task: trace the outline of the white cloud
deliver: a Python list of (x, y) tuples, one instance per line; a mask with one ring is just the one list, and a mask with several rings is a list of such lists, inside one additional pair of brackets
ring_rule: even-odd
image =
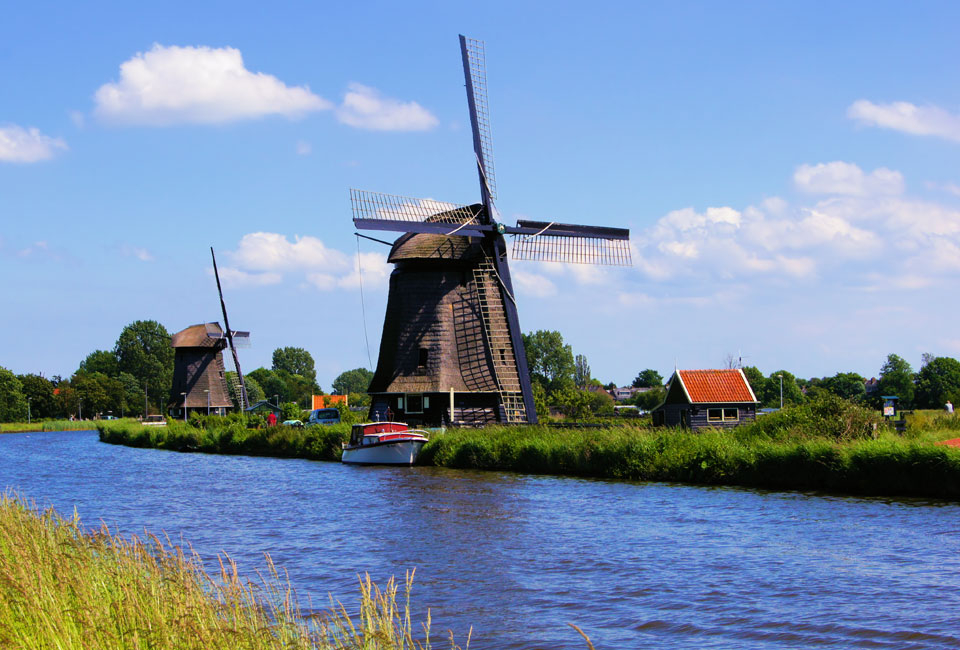
[(801, 166), (794, 178), (799, 185), (825, 192), (828, 187), (835, 194), (805, 205), (790, 205), (781, 199), (768, 199), (739, 211), (729, 206), (698, 211), (691, 208), (671, 211), (645, 230), (635, 233), (632, 243), (635, 267), (646, 280), (678, 286), (692, 280), (705, 288), (737, 281), (784, 286), (789, 282), (824, 283), (868, 290), (881, 286), (905, 289), (955, 283), (960, 277), (960, 209), (900, 195), (904, 185), (902, 174), (885, 168), (866, 175), (855, 164), (834, 163)]
[(840, 161), (813, 165), (803, 164), (796, 169), (793, 179), (798, 189), (810, 193), (863, 196), (881, 194), (901, 194), (904, 189), (904, 181), (901, 173), (883, 167), (875, 170), (869, 174), (865, 174), (861, 168), (854, 164)]
[[(231, 288), (250, 287), (258, 287), (279, 284), (282, 280), (282, 274), (273, 272), (259, 273), (251, 273), (231, 267), (223, 267), (218, 269), (219, 276), (223, 285)], [(212, 268), (208, 273), (213, 274)]]
[(238, 249), (230, 254), (235, 265), (245, 269), (259, 271), (322, 270), (340, 271), (349, 267), (348, 256), (342, 252), (328, 247), (318, 238), (310, 236), (294, 236), (294, 241), (289, 241), (286, 236), (278, 233), (256, 232), (245, 235), (238, 244)]
[(855, 102), (848, 108), (847, 116), (865, 125), (886, 128), (916, 135), (925, 135), (944, 138), (956, 142), (960, 142), (960, 116), (936, 106), (918, 106), (908, 102), (895, 102), (887, 104), (876, 104), (864, 99)]
[(372, 130), (395, 131), (419, 131), (433, 129), (439, 122), (435, 116), (415, 102), (403, 102), (390, 98), (382, 97), (376, 89), (356, 83), (351, 83), (337, 112), (337, 117), (342, 123), (355, 127)]
[(960, 196), (960, 185), (951, 182), (943, 183), (937, 183), (928, 181), (925, 184), (926, 189), (942, 191), (956, 196)]
[(120, 251), (123, 256), (134, 257), (141, 261), (148, 262), (155, 260), (153, 256), (146, 248), (133, 246), (128, 244), (124, 244), (120, 247)]
[(310, 236), (294, 236), (292, 241), (285, 235), (277, 233), (257, 232), (247, 234), (241, 238), (236, 250), (226, 254), (233, 265), (228, 271), (231, 281), (238, 285), (257, 286), (281, 283), (287, 275), (301, 278), (303, 287), (311, 287), (325, 291), (339, 289), (352, 290), (359, 287), (362, 279), (364, 289), (376, 290), (386, 288), (388, 278), (393, 269), (384, 253), (376, 252), (359, 253), (359, 270), (357, 253), (350, 254), (329, 247), (320, 239)]
[(557, 287), (551, 280), (542, 275), (519, 269), (515, 269), (511, 274), (517, 293), (531, 296), (539, 298), (551, 297), (557, 294)]
[(25, 129), (16, 125), (11, 125), (4, 127), (0, 127), (0, 162), (29, 163), (50, 159), (60, 150), (66, 150), (68, 145), (61, 139), (44, 135), (36, 128)]
[(135, 56), (120, 65), (120, 81), (104, 84), (95, 92), (96, 114), (104, 120), (122, 124), (140, 124), (158, 126), (186, 123), (214, 124), (277, 115), (294, 118), (309, 112), (333, 108), (331, 103), (313, 93), (305, 86), (289, 87), (272, 75), (251, 72), (245, 68), (241, 52), (234, 48), (162, 46), (156, 43), (150, 51)]
[(296, 153), (299, 155), (304, 156), (308, 155), (312, 153), (312, 147), (310, 143), (303, 140), (299, 140), (296, 144)]
[(387, 260), (387, 256), (380, 252), (359, 253), (359, 268), (357, 255), (355, 253), (352, 265), (352, 270), (346, 275), (339, 278), (336, 284), (341, 288), (350, 289), (359, 288), (362, 281), (364, 288), (377, 287), (385, 287), (394, 267)]

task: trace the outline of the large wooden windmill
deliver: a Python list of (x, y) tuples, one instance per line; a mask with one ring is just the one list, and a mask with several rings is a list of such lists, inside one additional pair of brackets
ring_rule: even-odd
[(405, 232), (392, 245), (388, 260), (394, 264), (377, 369), (368, 391), (372, 396), (371, 418), (391, 417), (421, 424), (457, 423), (480, 424), (492, 422), (535, 423), (537, 419), (507, 257), (505, 234), (513, 235), (513, 259), (592, 264), (631, 265), (628, 229), (521, 220), (514, 227), (499, 222), (494, 203), (496, 195), (483, 42), (459, 36), (480, 188), (481, 203), (463, 205), (351, 190), (354, 223), (357, 228)]
[(234, 331), (230, 329), (214, 253), (211, 247), (214, 270), (225, 327), (216, 322), (193, 325), (173, 335), (171, 345), (175, 350), (173, 378), (168, 409), (171, 415), (184, 416), (191, 411), (221, 414), (233, 407), (223, 357), (223, 350), (229, 347), (233, 357), (236, 374), (233, 378), (233, 391), (237, 398), (239, 409), (243, 410), (249, 405), (237, 351), (238, 347), (249, 345), (249, 332)]

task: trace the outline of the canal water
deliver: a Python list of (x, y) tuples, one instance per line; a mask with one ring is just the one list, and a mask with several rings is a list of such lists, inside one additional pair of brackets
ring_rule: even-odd
[(75, 508), (88, 527), (104, 522), (124, 535), (163, 531), (190, 544), (208, 562), (225, 550), (249, 576), (265, 567), (264, 552), (287, 571), (301, 601), (322, 609), (331, 594), (352, 609), (357, 603), (357, 575), (367, 572), (380, 583), (416, 567), (413, 601), (414, 616), (423, 621), (431, 608), (436, 648), (450, 629), (461, 643), (473, 626), (472, 648), (584, 649), (586, 644), (566, 623), (578, 624), (599, 648), (960, 648), (960, 505), (933, 501), (873, 499), (648, 483), (632, 483), (427, 468), (367, 468), (298, 460), (203, 455), (128, 448), (100, 443), (94, 431), (0, 435), (0, 486), (68, 515)]

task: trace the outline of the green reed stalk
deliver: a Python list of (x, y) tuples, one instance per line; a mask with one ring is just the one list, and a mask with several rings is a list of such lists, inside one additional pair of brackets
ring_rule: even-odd
[[(76, 514), (66, 520), (50, 510), (41, 513), (18, 497), (0, 496), (0, 647), (76, 649), (86, 648), (207, 650), (214, 649), (414, 650), (429, 650), (429, 611), (422, 638), (411, 622), (409, 598), (414, 573), (406, 575), (404, 603), (398, 603), (398, 586), (392, 578), (382, 591), (366, 575), (360, 582), (360, 615), (351, 615), (345, 606), (331, 599), (331, 610), (317, 614), (302, 612), (292, 587), (267, 557), (267, 572), (255, 583), (241, 579), (235, 562), (222, 556), (218, 575), (209, 575), (202, 569), (198, 558), (149, 534), (127, 540), (103, 528), (91, 534), (85, 533)], [(451, 639), (450, 648), (459, 648)]]

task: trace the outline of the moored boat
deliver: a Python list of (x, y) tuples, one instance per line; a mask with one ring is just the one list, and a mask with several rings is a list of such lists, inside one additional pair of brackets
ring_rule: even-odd
[(343, 443), (342, 462), (352, 464), (372, 464), (413, 465), (420, 451), (428, 439), (425, 431), (409, 429), (407, 424), (394, 422), (374, 422), (352, 426), (350, 443)]

